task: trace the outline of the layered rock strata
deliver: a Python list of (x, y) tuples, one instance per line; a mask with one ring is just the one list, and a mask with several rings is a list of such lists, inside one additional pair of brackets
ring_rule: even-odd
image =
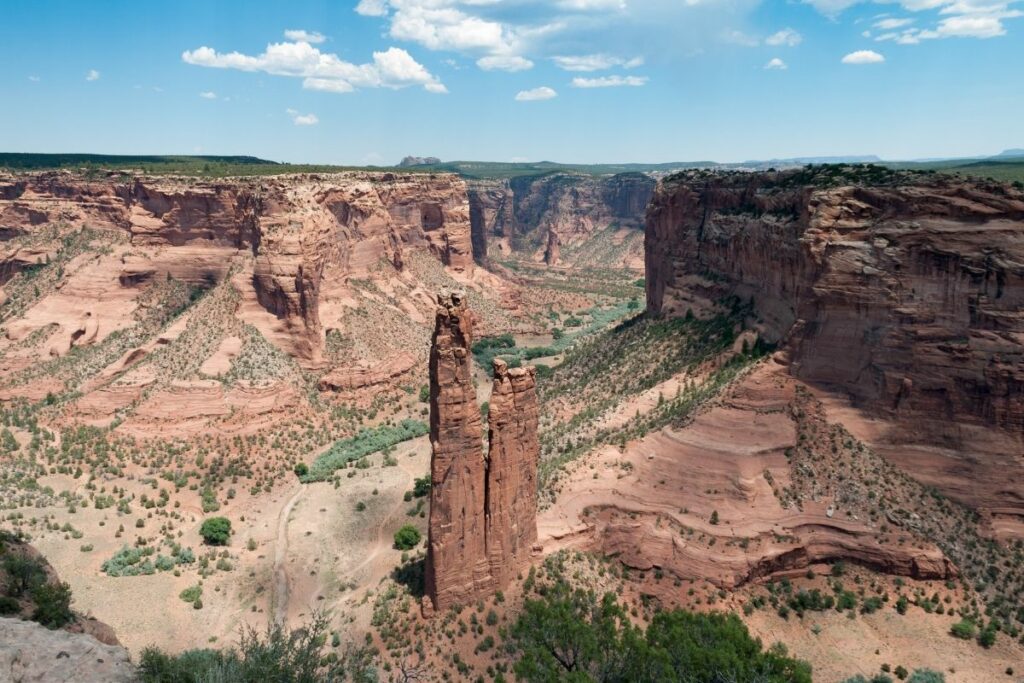
[(873, 429), (873, 445), (921, 479), (970, 504), (1002, 514), (1024, 515), (1024, 195), (1009, 185), (933, 175), (828, 167), (823, 169), (751, 174), (684, 173), (662, 182), (646, 214), (647, 303), (650, 313), (672, 315), (698, 314), (730, 294), (754, 301), (759, 329), (767, 339), (782, 343), (793, 376), (851, 397), (854, 407), (891, 425), (890, 429)]
[(599, 231), (612, 226), (628, 229), (641, 227), (645, 209), (655, 188), (655, 180), (643, 174), (629, 173), (600, 177), (562, 173), (537, 176), (527, 176), (505, 180), (469, 180), (468, 185), (474, 257), (481, 263), (486, 261), (489, 253), (529, 252), (551, 264), (558, 262), (558, 245), (578, 246), (586, 242)]
[[(466, 184), (454, 175), (351, 173), (200, 180), (182, 177), (128, 178), (118, 173), (96, 180), (65, 171), (0, 177), (0, 285), (21, 270), (50, 261), (51, 254), (44, 247), (3, 246), (19, 236), (33, 236), (50, 226), (82, 227), (119, 233), (130, 247), (115, 251), (119, 270), (113, 278), (119, 292), (134, 290), (160, 277), (171, 277), (205, 289), (225, 279), (233, 268), (242, 295), (276, 319), (274, 341), (309, 368), (323, 363), (324, 332), (320, 317), (324, 281), (332, 285), (354, 276), (362, 277), (385, 261), (401, 271), (406, 251), (421, 250), (432, 254), (455, 274), (470, 277), (474, 267)], [(100, 320), (99, 340), (112, 331)], [(104, 300), (124, 298), (104, 292)], [(104, 263), (104, 274), (110, 275), (111, 264)]]
[(432, 485), (427, 558), (425, 610), (429, 612), (467, 603), (503, 587), (528, 559), (536, 538), (536, 482), (539, 445), (537, 435), (538, 409), (533, 368), (510, 369), (497, 359), (490, 414), (489, 450), (486, 458), (482, 448), (482, 422), (473, 381), (472, 314), (459, 293), (440, 296), (430, 360), (430, 424)]

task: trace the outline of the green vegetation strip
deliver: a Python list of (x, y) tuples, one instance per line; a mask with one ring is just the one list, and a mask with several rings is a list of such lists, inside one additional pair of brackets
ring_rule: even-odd
[[(635, 310), (638, 306), (628, 301), (623, 301), (608, 307), (595, 307), (585, 313), (591, 318), (589, 324), (584, 325), (584, 321), (576, 316), (569, 315), (562, 321), (572, 331), (566, 331), (556, 327), (551, 344), (540, 347), (518, 347), (512, 335), (507, 333), (496, 337), (483, 338), (473, 344), (472, 351), (477, 364), (490, 374), (493, 370), (492, 363), (495, 357), (505, 360), (509, 367), (520, 367), (523, 362), (561, 354), (582, 338), (598, 333)], [(539, 373), (546, 374), (547, 367)]]
[(317, 458), (306, 474), (300, 476), (300, 480), (304, 483), (328, 480), (336, 470), (346, 467), (348, 463), (408, 440), (427, 434), (430, 430), (426, 423), (410, 419), (406, 419), (396, 425), (384, 425), (373, 428), (364, 429), (352, 437), (338, 441), (323, 454)]

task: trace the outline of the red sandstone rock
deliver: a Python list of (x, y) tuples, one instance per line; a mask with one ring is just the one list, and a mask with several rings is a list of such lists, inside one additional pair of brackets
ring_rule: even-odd
[(644, 211), (655, 187), (655, 180), (637, 172), (604, 177), (559, 173), (540, 176), (516, 178), (509, 180), (473, 180), (468, 182), (470, 212), (474, 255), (478, 262), (486, 262), (488, 251), (507, 252), (513, 248), (530, 250), (550, 264), (560, 256), (557, 251), (551, 252), (552, 238), (560, 245), (577, 246), (588, 240), (598, 231), (615, 223), (623, 228), (640, 227)]
[(1024, 193), (1004, 184), (928, 174), (837, 186), (832, 181), (816, 186), (807, 172), (677, 176), (662, 183), (647, 213), (646, 244), (648, 309), (673, 316), (709, 309), (724, 294), (754, 299), (761, 333), (770, 341), (783, 341), (791, 373), (802, 380), (851, 395), (855, 406), (898, 426), (871, 439), (873, 445), (918, 478), (969, 504), (1024, 516), (1024, 353)]
[(485, 461), (482, 449), (482, 423), (473, 383), (471, 315), (460, 294), (440, 296), (430, 360), (432, 481), (426, 574), (426, 611), (446, 609), (455, 605), (466, 604), (506, 585), (528, 560), (536, 538), (538, 436), (538, 406), (533, 368), (508, 369), (503, 361), (495, 360), (495, 375), (490, 412), (489, 458)]
[(439, 297), (430, 361), (430, 439), (432, 446), (431, 471), (432, 483), (425, 582), (428, 601), (438, 610), (469, 602), (490, 589), (491, 579), (485, 540), (485, 464), (481, 448), (482, 424), (473, 383), (472, 354), (472, 320), (463, 298), (457, 294)]
[(536, 389), (535, 371), (533, 367), (509, 369), (503, 360), (495, 358), (494, 363), (494, 379), (489, 411), (489, 443), (486, 497), (486, 535), (488, 559), (496, 587), (504, 587), (527, 562), (537, 538), (537, 470), (539, 450), (538, 429), (539, 411)]

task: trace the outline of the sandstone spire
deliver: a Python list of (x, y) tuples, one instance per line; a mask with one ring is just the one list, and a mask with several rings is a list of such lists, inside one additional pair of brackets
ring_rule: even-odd
[(440, 295), (430, 360), (432, 479), (431, 502), (425, 582), (427, 598), (423, 606), (427, 612), (470, 602), (504, 586), (528, 559), (536, 537), (538, 439), (537, 435), (538, 413), (534, 368), (509, 369), (501, 359), (494, 361), (494, 382), (490, 413), (489, 457), (485, 460), (482, 445), (482, 424), (472, 377), (471, 315), (460, 294)]
[(471, 315), (460, 294), (439, 295), (430, 360), (430, 437), (432, 448), (431, 469), (432, 483), (425, 582), (427, 594), (437, 609), (464, 603), (490, 587), (490, 576), (485, 547), (485, 464), (481, 450), (482, 424), (473, 381), (471, 346)]
[(539, 413), (535, 387), (535, 371), (534, 367), (509, 369), (503, 360), (495, 358), (494, 362), (494, 379), (489, 412), (489, 446), (486, 491), (486, 534), (488, 558), (492, 576), (497, 588), (504, 586), (525, 563), (537, 538), (536, 516), (537, 508), (537, 468), (539, 445), (537, 430)]

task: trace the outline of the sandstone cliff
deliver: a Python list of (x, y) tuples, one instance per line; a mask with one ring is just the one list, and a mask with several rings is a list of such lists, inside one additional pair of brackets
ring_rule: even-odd
[(508, 369), (503, 361), (495, 359), (495, 374), (489, 419), (489, 447), (486, 459), (482, 449), (482, 422), (472, 378), (472, 314), (459, 294), (440, 296), (430, 360), (430, 425), (432, 486), (425, 581), (427, 598), (424, 605), (428, 612), (470, 602), (507, 585), (528, 560), (536, 539), (538, 436), (538, 407), (533, 368)]
[(526, 176), (505, 180), (468, 180), (474, 255), (480, 263), (491, 253), (507, 254), (513, 251), (526, 252), (553, 265), (551, 244), (580, 247), (606, 229), (629, 231), (640, 227), (646, 206), (654, 189), (655, 181), (644, 174), (627, 173), (606, 177), (598, 177), (561, 173), (538, 176)]
[(759, 174), (682, 174), (663, 181), (648, 210), (645, 236), (648, 310), (661, 315), (698, 314), (728, 294), (754, 300), (762, 335), (783, 344), (793, 376), (852, 397), (855, 406), (893, 426), (861, 434), (915, 476), (977, 506), (1003, 514), (1024, 515), (1024, 237), (1024, 194), (1008, 185), (932, 175), (894, 173), (876, 169), (829, 168)]
[[(276, 341), (304, 364), (316, 367), (322, 362), (324, 331), (320, 316), (322, 284), (326, 277), (333, 283), (364, 275), (384, 260), (401, 271), (406, 251), (429, 252), (454, 273), (469, 277), (474, 269), (465, 183), (451, 175), (364, 173), (239, 178), (210, 181), (185, 178), (132, 178), (116, 174), (96, 180), (65, 172), (49, 172), (0, 179), (0, 229), (5, 240), (37, 234), (52, 225), (75, 226), (116, 232), (130, 247), (119, 251), (119, 284), (126, 288), (139, 287), (159, 276), (172, 277), (205, 289), (225, 279), (231, 269), (242, 272), (241, 287), (263, 310), (278, 319)], [(0, 251), (0, 284), (24, 268), (50, 260), (47, 248), (13, 247)]]

